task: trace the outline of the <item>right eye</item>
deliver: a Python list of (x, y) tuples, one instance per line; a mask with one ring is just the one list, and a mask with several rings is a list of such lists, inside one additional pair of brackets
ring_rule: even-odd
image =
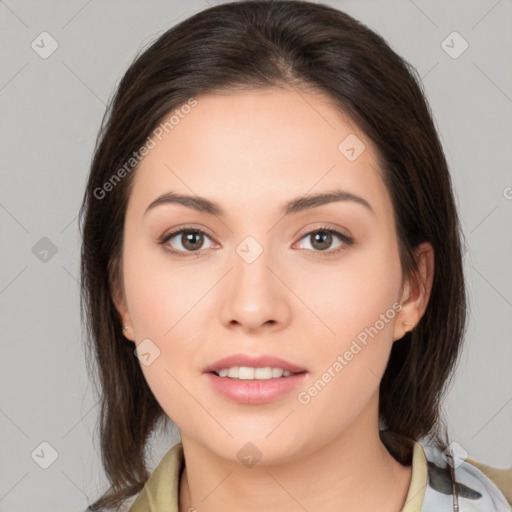
[[(183, 228), (164, 236), (160, 243), (168, 251), (179, 256), (188, 256), (199, 252), (202, 248), (205, 238), (210, 239), (209, 235), (201, 229), (195, 228)], [(175, 237), (176, 241), (172, 242)]]

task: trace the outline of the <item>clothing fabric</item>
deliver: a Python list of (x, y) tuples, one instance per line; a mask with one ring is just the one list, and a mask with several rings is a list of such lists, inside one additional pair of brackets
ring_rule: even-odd
[[(466, 460), (455, 457), (449, 465), (437, 448), (425, 442), (413, 441), (402, 436), (402, 445), (397, 444), (397, 437), (391, 453), (399, 460), (409, 461), (412, 466), (412, 476), (405, 503), (400, 512), (511, 512), (512, 508), (501, 491), (483, 472)], [(162, 459), (129, 509), (129, 512), (178, 512), (179, 483), (185, 462), (182, 442), (171, 448)], [(454, 487), (451, 475), (452, 466), (456, 483)]]

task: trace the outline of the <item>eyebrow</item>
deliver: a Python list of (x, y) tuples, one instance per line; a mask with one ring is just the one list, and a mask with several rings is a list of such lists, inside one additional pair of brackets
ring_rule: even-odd
[[(281, 205), (281, 215), (287, 216), (334, 202), (352, 202), (363, 206), (375, 216), (375, 212), (370, 204), (363, 198), (346, 191), (337, 189), (312, 195), (302, 196), (293, 199)], [(169, 204), (179, 204), (195, 210), (199, 212), (217, 216), (224, 216), (225, 212), (219, 204), (203, 197), (178, 194), (174, 192), (167, 192), (158, 197), (149, 204), (144, 214), (145, 215), (151, 210), (160, 205)]]

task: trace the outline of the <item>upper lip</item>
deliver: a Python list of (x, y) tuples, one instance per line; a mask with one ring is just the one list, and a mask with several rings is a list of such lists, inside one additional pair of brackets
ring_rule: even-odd
[(238, 353), (239, 354), (234, 354), (218, 360), (205, 368), (204, 373), (218, 372), (220, 370), (224, 368), (237, 367), (248, 367), (259, 368), (268, 367), (279, 368), (294, 373), (298, 373), (306, 371), (306, 369), (276, 356), (264, 354), (254, 356)]

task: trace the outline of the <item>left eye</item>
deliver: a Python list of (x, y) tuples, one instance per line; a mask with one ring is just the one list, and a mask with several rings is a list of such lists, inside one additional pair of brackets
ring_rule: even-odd
[[(312, 244), (310, 241), (311, 248), (306, 248), (315, 252), (326, 252), (331, 254), (343, 249), (342, 245), (349, 245), (353, 242), (348, 236), (336, 230), (332, 229), (323, 228), (308, 233), (300, 240), (312, 240)], [(333, 236), (342, 241), (334, 249), (328, 250), (333, 242)]]

